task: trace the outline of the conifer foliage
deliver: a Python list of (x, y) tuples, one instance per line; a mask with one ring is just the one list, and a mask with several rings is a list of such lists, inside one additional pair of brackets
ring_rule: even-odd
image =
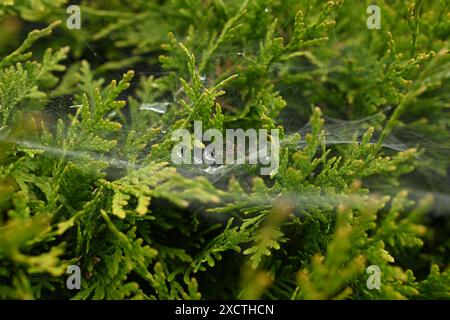
[[(0, 262), (0, 299), (450, 299), (450, 194), (448, 190), (450, 159), (450, 61), (448, 38), (450, 34), (450, 3), (446, 0), (426, 1), (414, 0), (376, 1), (381, 11), (381, 29), (369, 29), (366, 23), (369, 1), (275, 0), (165, 0), (79, 1), (81, 28), (69, 28), (67, 8), (73, 3), (66, 0), (0, 1)], [(201, 121), (204, 128), (280, 129), (280, 168), (263, 177), (253, 165), (210, 167), (176, 165), (171, 161), (172, 133), (178, 129), (193, 130), (195, 121)], [(81, 269), (81, 289), (67, 288), (68, 267), (75, 265)], [(370, 270), (379, 270), (379, 283), (373, 286)]]

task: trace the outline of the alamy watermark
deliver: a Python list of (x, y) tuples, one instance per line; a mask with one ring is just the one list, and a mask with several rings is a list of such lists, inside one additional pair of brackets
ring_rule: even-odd
[(66, 285), (69, 290), (80, 290), (81, 288), (81, 270), (79, 266), (75, 265), (69, 265), (66, 271), (66, 274), (70, 274), (71, 275), (67, 278)]
[(67, 28), (70, 30), (80, 30), (81, 28), (81, 10), (79, 6), (75, 5), (71, 5), (67, 8), (66, 13), (69, 15), (66, 21)]
[(379, 6), (377, 5), (371, 5), (367, 7), (367, 14), (371, 15), (368, 17), (366, 22), (367, 28), (371, 30), (376, 29), (381, 29), (381, 10)]
[(366, 284), (368, 289), (371, 290), (377, 289), (378, 291), (381, 287), (381, 271), (379, 266), (377, 265), (371, 265), (367, 267), (366, 272), (366, 273), (370, 275), (367, 280)]
[[(261, 175), (272, 175), (277, 173), (279, 164), (279, 129), (271, 129), (269, 135), (269, 130), (265, 129), (248, 129), (245, 131), (242, 129), (225, 129), (225, 138), (220, 130), (212, 128), (203, 132), (202, 121), (194, 121), (194, 136), (186, 129), (178, 129), (173, 132), (172, 137), (172, 141), (178, 142), (172, 150), (171, 155), (172, 162), (177, 165), (184, 164), (231, 165), (240, 165), (244, 164), (257, 165), (261, 165), (260, 172)], [(205, 146), (205, 142), (211, 142)]]

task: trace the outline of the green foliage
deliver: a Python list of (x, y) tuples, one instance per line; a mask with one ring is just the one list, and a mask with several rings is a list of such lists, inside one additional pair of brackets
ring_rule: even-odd
[[(81, 1), (82, 30), (68, 30), (64, 25), (67, 1), (9, 1), (0, 3), (0, 26), (6, 30), (0, 37), (0, 263), (0, 298), (20, 299), (260, 299), (450, 299), (449, 205), (439, 205), (438, 197), (448, 198), (449, 141), (450, 74), (448, 1), (380, 1), (382, 30), (366, 29), (366, 2), (304, 0), (114, 1)], [(171, 164), (172, 132), (181, 128), (191, 130), (195, 121), (202, 121), (203, 128), (280, 129), (280, 167), (271, 177), (257, 177), (253, 166), (225, 167), (216, 174)], [(82, 271), (82, 288), (78, 292), (66, 289), (66, 267), (77, 264)], [(367, 266), (376, 265), (382, 270), (380, 290), (367, 288)], [(35, 22), (45, 27), (25, 34)], [(13, 50), (8, 39), (22, 39)]]

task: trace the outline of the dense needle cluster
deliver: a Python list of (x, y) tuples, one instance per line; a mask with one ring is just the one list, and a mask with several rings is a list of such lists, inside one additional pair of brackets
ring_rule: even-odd
[[(66, 25), (68, 0), (3, 0), (0, 9), (0, 298), (31, 299), (450, 299), (449, 238), (450, 94), (450, 58), (447, 46), (450, 29), (449, 1), (376, 1), (381, 10), (381, 29), (369, 30), (366, 25), (368, 1), (274, 0), (137, 0), (79, 1), (83, 23), (80, 30), (69, 30)], [(260, 176), (258, 166), (248, 164), (210, 168), (172, 164), (170, 155), (175, 144), (170, 135), (179, 128), (192, 129), (195, 121), (201, 121), (204, 129), (280, 129), (280, 168), (270, 176)], [(69, 290), (66, 285), (68, 265), (78, 265), (82, 273), (81, 290)], [(380, 287), (376, 289), (367, 286), (369, 265), (381, 269)]]

